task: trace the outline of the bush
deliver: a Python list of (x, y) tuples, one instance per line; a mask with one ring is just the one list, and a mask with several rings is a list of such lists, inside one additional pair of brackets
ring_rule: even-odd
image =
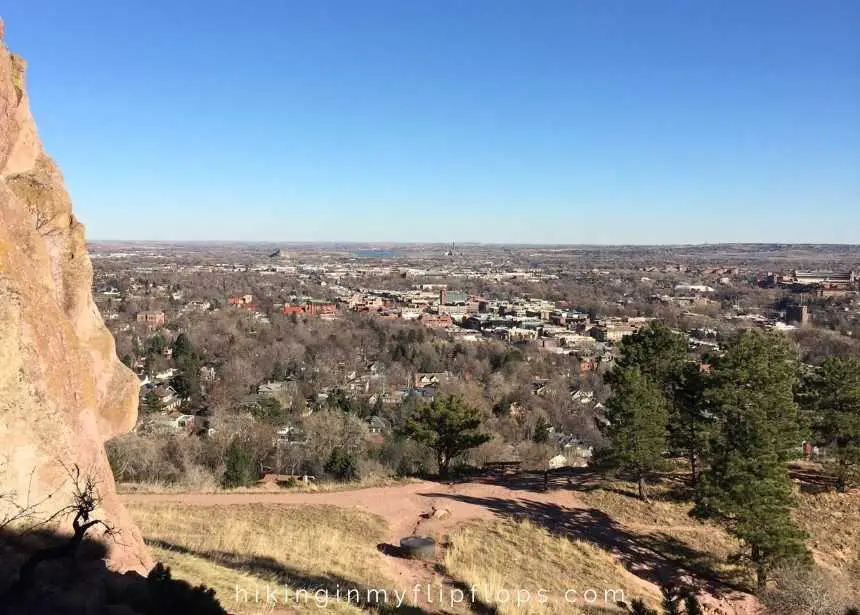
[(809, 569), (801, 566), (786, 566), (775, 570), (772, 574), (772, 585), (762, 593), (762, 600), (768, 608), (768, 612), (777, 615), (842, 615), (854, 601), (843, 581), (818, 568)]
[(196, 464), (192, 464), (187, 466), (181, 477), (179, 484), (185, 489), (191, 491), (197, 491), (214, 492), (219, 485), (215, 474), (209, 468)]
[(107, 442), (105, 448), (116, 482), (126, 482), (170, 484), (178, 482), (182, 474), (182, 470), (176, 463), (184, 463), (184, 455), (167, 440), (161, 439), (143, 438), (135, 434), (128, 434)]
[(402, 477), (428, 474), (433, 471), (435, 462), (431, 451), (425, 446), (405, 438), (394, 436), (386, 438), (379, 451), (378, 456), (380, 462), (396, 475)]
[(358, 463), (354, 455), (351, 454), (342, 448), (335, 448), (332, 451), (324, 467), (325, 472), (340, 482), (347, 482), (359, 479)]
[(172, 578), (170, 568), (159, 563), (149, 572), (142, 587), (140, 583), (129, 583), (124, 593), (115, 604), (123, 605), (130, 611), (150, 615), (167, 615), (192, 613), (196, 615), (222, 615), (227, 613), (215, 597), (215, 590), (202, 585), (194, 586), (185, 581)]

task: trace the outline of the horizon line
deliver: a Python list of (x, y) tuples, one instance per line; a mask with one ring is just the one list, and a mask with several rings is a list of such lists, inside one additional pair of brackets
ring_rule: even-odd
[(296, 241), (225, 239), (144, 239), (94, 238), (85, 240), (87, 244), (110, 243), (178, 245), (201, 244), (231, 244), (277, 246), (302, 246), (337, 245), (362, 246), (366, 245), (385, 246), (432, 246), (477, 247), (485, 246), (540, 247), (705, 247), (738, 246), (813, 247), (839, 247), (860, 248), (860, 243), (830, 242), (740, 241), (701, 242), (693, 243), (562, 243), (554, 242), (542, 243), (538, 242), (474, 241), (403, 241), (381, 240), (302, 240)]

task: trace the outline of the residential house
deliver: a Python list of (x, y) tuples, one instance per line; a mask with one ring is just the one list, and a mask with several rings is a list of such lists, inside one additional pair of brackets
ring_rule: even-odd
[(164, 311), (146, 311), (140, 312), (136, 315), (136, 322), (147, 324), (152, 329), (165, 326), (167, 323), (167, 317)]
[(160, 385), (153, 389), (155, 393), (160, 399), (162, 409), (169, 412), (177, 409), (181, 406), (182, 400), (172, 386), (168, 385)]
[(447, 371), (442, 372), (429, 372), (425, 373), (421, 372), (415, 373), (413, 379), (413, 384), (416, 388), (421, 387), (426, 387), (432, 385), (444, 384), (449, 379), (450, 375)]
[(174, 412), (166, 415), (155, 416), (144, 419), (139, 428), (140, 431), (156, 435), (176, 435), (190, 432), (194, 430), (196, 416)]
[(372, 416), (367, 421), (369, 430), (371, 434), (385, 434), (390, 432), (392, 427), (390, 422), (385, 418), (378, 416)]

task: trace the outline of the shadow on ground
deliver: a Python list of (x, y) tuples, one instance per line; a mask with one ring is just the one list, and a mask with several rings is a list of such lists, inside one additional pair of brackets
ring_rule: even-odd
[[(626, 497), (636, 498), (635, 491), (608, 485), (600, 475), (586, 469), (568, 469), (549, 473), (546, 479), (543, 472), (501, 476), (488, 476), (469, 479), (473, 482), (499, 485), (522, 493), (511, 498), (477, 497), (444, 492), (422, 493), (423, 497), (452, 499), (488, 509), (500, 517), (529, 520), (558, 535), (590, 543), (614, 554), (632, 574), (658, 585), (689, 585), (691, 580), (696, 588), (717, 595), (730, 591), (748, 591), (747, 587), (716, 567), (717, 563), (710, 554), (693, 548), (670, 534), (670, 528), (665, 532), (635, 533), (599, 509), (591, 507), (566, 507), (529, 498), (528, 494), (554, 490), (567, 490), (583, 492), (599, 489), (612, 491)], [(687, 499), (690, 488), (682, 479), (668, 491), (662, 494), (658, 498), (675, 501)]]
[[(192, 587), (189, 583), (171, 578), (169, 569), (158, 565), (145, 577), (135, 573), (121, 574), (108, 570), (105, 563), (106, 547), (102, 542), (85, 537), (71, 549), (69, 536), (45, 529), (32, 529), (23, 533), (0, 529), (0, 615), (29, 615), (37, 613), (94, 613), (121, 612), (130, 615), (227, 615), (212, 591), (202, 586)], [(113, 538), (121, 542), (121, 534)]]
[[(382, 588), (369, 588), (336, 574), (311, 575), (269, 557), (246, 555), (217, 551), (202, 552), (163, 540), (147, 540), (147, 544), (174, 552), (197, 557), (240, 572), (272, 577), (278, 581), (271, 589), (274, 605), (287, 607), (297, 599), (295, 590), (306, 590), (298, 598), (313, 606), (325, 602), (334, 603), (339, 595), (339, 602), (348, 602), (363, 609), (371, 609), (383, 615), (427, 615), (428, 611), (416, 606), (405, 604), (398, 606), (393, 590), (383, 594)], [(235, 604), (234, 600), (259, 601), (262, 607), (267, 606), (266, 588), (238, 588), (235, 596), (221, 597), (226, 606)], [(285, 585), (290, 588), (290, 595), (285, 595)], [(259, 599), (255, 595), (256, 589), (260, 590)], [(404, 602), (408, 602), (412, 596), (406, 596)]]

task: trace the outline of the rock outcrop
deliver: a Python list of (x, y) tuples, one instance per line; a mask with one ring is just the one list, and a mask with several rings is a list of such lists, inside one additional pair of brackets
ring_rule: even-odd
[[(117, 360), (113, 338), (104, 325), (91, 295), (92, 268), (85, 244), (84, 228), (73, 215), (60, 171), (43, 150), (30, 111), (24, 81), (25, 62), (6, 48), (0, 21), (0, 521), (21, 506), (36, 505), (31, 518), (44, 518), (71, 503), (72, 485), (67, 471), (75, 466), (97, 480), (102, 502), (98, 514), (120, 532), (106, 541), (109, 568), (144, 572), (152, 565), (140, 535), (118, 499), (103, 444), (106, 439), (129, 430), (136, 423), (138, 378)], [(55, 520), (58, 532), (71, 527), (69, 518)]]

